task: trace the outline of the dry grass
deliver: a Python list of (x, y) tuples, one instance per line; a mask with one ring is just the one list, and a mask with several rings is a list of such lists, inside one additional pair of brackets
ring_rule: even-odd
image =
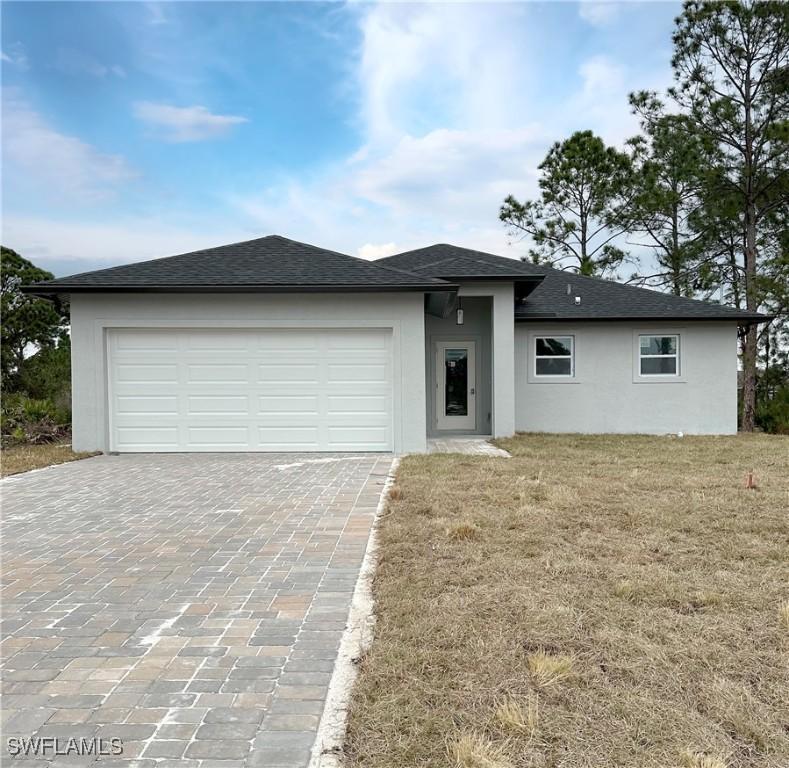
[(73, 461), (96, 455), (95, 453), (85, 452), (72, 452), (70, 444), (65, 443), (55, 443), (51, 444), (13, 446), (0, 450), (0, 476), (7, 476), (52, 465)]
[(689, 750), (685, 750), (681, 755), (680, 760), (680, 764), (685, 768), (729, 768), (726, 759), (717, 755), (710, 755), (703, 753), (693, 752)]
[(545, 688), (566, 680), (572, 676), (574, 660), (571, 656), (550, 654), (541, 649), (536, 652), (528, 655), (526, 660), (533, 684), (538, 688)]
[(507, 761), (501, 749), (497, 747), (484, 737), (477, 734), (463, 734), (448, 745), (447, 751), (454, 765), (458, 768), (511, 768), (511, 763)]
[(781, 603), (779, 610), (780, 617), (785, 630), (789, 631), (789, 600), (786, 600)]
[(480, 530), (478, 526), (471, 522), (463, 522), (452, 526), (448, 530), (448, 536), (452, 539), (458, 541), (476, 539), (479, 537)]
[[(789, 764), (789, 439), (780, 437), (675, 438), (527, 435), (500, 443), (514, 454), (512, 460), (452, 455), (411, 456), (400, 464), (397, 493), (381, 523), (379, 565), (375, 581), (378, 620), (374, 644), (362, 660), (351, 711), (345, 757), (351, 768), (479, 767), (546, 768), (786, 768)], [(757, 491), (744, 489), (745, 474), (753, 468), (760, 481)]]
[(523, 702), (509, 696), (496, 707), (494, 715), (499, 726), (505, 731), (514, 731), (529, 735), (530, 739), (535, 737), (539, 724), (539, 697), (534, 694), (529, 694)]

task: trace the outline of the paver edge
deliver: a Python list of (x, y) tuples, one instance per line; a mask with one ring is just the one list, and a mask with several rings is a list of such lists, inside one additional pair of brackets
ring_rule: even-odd
[(347, 623), (341, 639), (338, 655), (329, 685), (325, 706), (319, 723), (309, 762), (308, 768), (339, 768), (342, 764), (341, 758), (347, 723), (347, 715), (351, 692), (358, 673), (357, 666), (354, 662), (371, 643), (375, 620), (372, 583), (375, 570), (378, 545), (378, 524), (385, 507), (400, 461), (400, 457), (393, 457), (378, 503), (365, 553), (352, 597)]

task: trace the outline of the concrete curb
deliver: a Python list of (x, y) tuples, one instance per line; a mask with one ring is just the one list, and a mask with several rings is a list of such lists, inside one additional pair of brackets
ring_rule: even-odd
[(372, 580), (375, 572), (378, 543), (377, 531), (379, 519), (385, 507), (400, 459), (394, 458), (384, 485), (376, 511), (367, 547), (351, 602), (347, 624), (341, 640), (338, 656), (329, 686), (325, 707), (319, 724), (309, 763), (309, 768), (340, 768), (342, 764), (342, 749), (346, 731), (348, 709), (353, 685), (358, 673), (356, 661), (372, 642), (375, 620), (372, 587)]

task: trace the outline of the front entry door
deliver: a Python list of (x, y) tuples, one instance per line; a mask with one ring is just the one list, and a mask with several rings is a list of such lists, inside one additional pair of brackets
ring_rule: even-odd
[(476, 429), (476, 378), (475, 341), (443, 341), (436, 344), (436, 380), (437, 384), (436, 401), (437, 428), (444, 430), (463, 430), (472, 431)]

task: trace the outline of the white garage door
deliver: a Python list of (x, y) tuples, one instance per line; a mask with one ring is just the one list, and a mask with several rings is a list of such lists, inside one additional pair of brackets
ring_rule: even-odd
[(391, 332), (382, 330), (180, 330), (160, 329), (152, 330), (112, 330), (109, 335), (109, 388), (111, 449), (119, 451), (388, 451), (392, 449), (392, 369)]

